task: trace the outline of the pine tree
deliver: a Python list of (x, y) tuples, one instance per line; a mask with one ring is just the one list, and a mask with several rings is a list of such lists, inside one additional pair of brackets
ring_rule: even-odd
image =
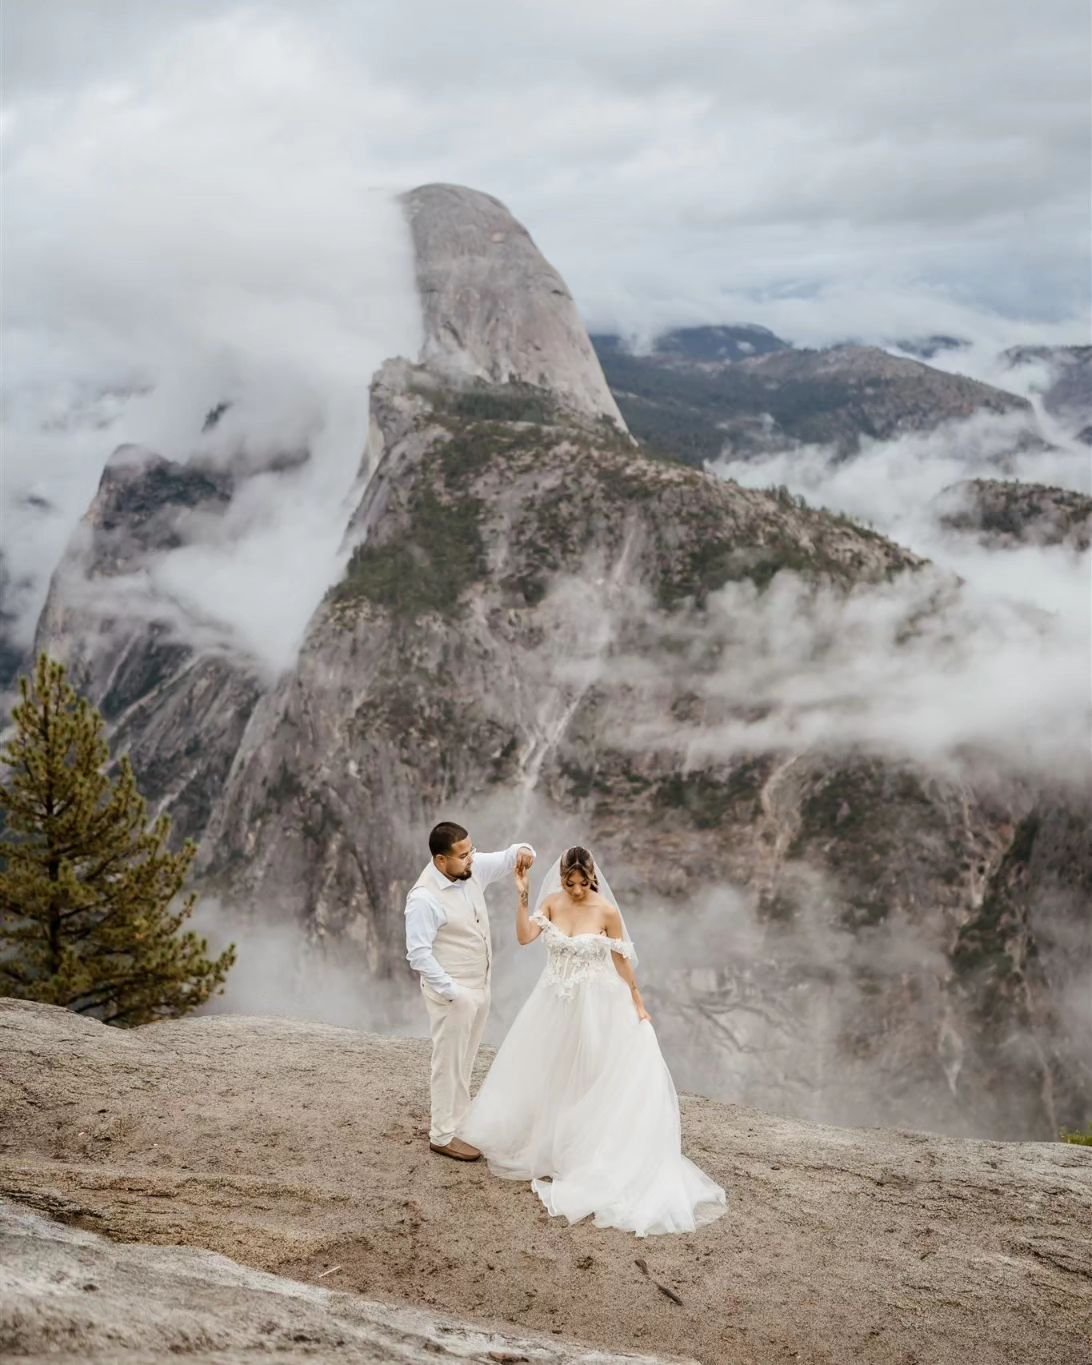
[(102, 715), (68, 683), (65, 667), (41, 654), (32, 677), (20, 679), (21, 702), (13, 708), (14, 731), (0, 755), (0, 811), (5, 823), (0, 839), (0, 994), (63, 1006), (116, 1025), (132, 1026), (189, 1012), (218, 991), (235, 959), (234, 944), (216, 959), (208, 958), (206, 941), (191, 931), (179, 932), (197, 900), (191, 892), (173, 913), (169, 906), (181, 892), (197, 850), (191, 840), (176, 854), (167, 847), (171, 821), (162, 815), (150, 827), (129, 759), (121, 757), (113, 780), (106, 770), (109, 757)]

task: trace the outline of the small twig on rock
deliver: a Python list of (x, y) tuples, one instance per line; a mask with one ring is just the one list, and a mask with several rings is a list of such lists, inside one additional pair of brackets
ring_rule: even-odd
[(333, 1273), (342, 1268), (341, 1264), (330, 1267), (317, 1275), (316, 1278), (320, 1279)]
[(649, 1271), (647, 1263), (643, 1258), (637, 1257), (634, 1262), (642, 1272), (649, 1278), (656, 1288), (677, 1305), (683, 1306), (683, 1300), (676, 1291), (656, 1280)]

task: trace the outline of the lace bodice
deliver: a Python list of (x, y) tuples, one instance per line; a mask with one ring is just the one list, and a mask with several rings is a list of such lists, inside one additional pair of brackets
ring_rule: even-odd
[(541, 912), (534, 912), (529, 917), (531, 922), (540, 926), (547, 951), (547, 960), (544, 976), (548, 984), (560, 995), (568, 998), (579, 983), (599, 977), (609, 978), (617, 975), (611, 956), (616, 953), (636, 964), (638, 960), (633, 943), (628, 939), (613, 939), (602, 933), (566, 934)]

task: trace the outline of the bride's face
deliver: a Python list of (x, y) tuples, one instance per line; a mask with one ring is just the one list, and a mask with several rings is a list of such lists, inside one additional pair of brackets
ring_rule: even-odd
[(578, 903), (587, 897), (589, 889), (589, 883), (585, 875), (576, 869), (568, 873), (563, 880), (562, 885), (572, 900)]

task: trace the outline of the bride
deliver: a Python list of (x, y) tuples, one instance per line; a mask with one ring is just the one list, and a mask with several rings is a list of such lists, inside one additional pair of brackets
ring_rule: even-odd
[(615, 898), (589, 852), (580, 846), (568, 848), (550, 870), (530, 915), (527, 870), (517, 871), (518, 902), (516, 932), (521, 945), (543, 936), (546, 948), (545, 969), (515, 1019), (457, 1134), (485, 1154), (490, 1170), (500, 1177), (529, 1180), (550, 1215), (564, 1215), (571, 1224), (593, 1213), (596, 1226), (621, 1228), (639, 1235), (689, 1232), (726, 1212), (727, 1193), (682, 1153), (678, 1097), (632, 971), (638, 960)]

